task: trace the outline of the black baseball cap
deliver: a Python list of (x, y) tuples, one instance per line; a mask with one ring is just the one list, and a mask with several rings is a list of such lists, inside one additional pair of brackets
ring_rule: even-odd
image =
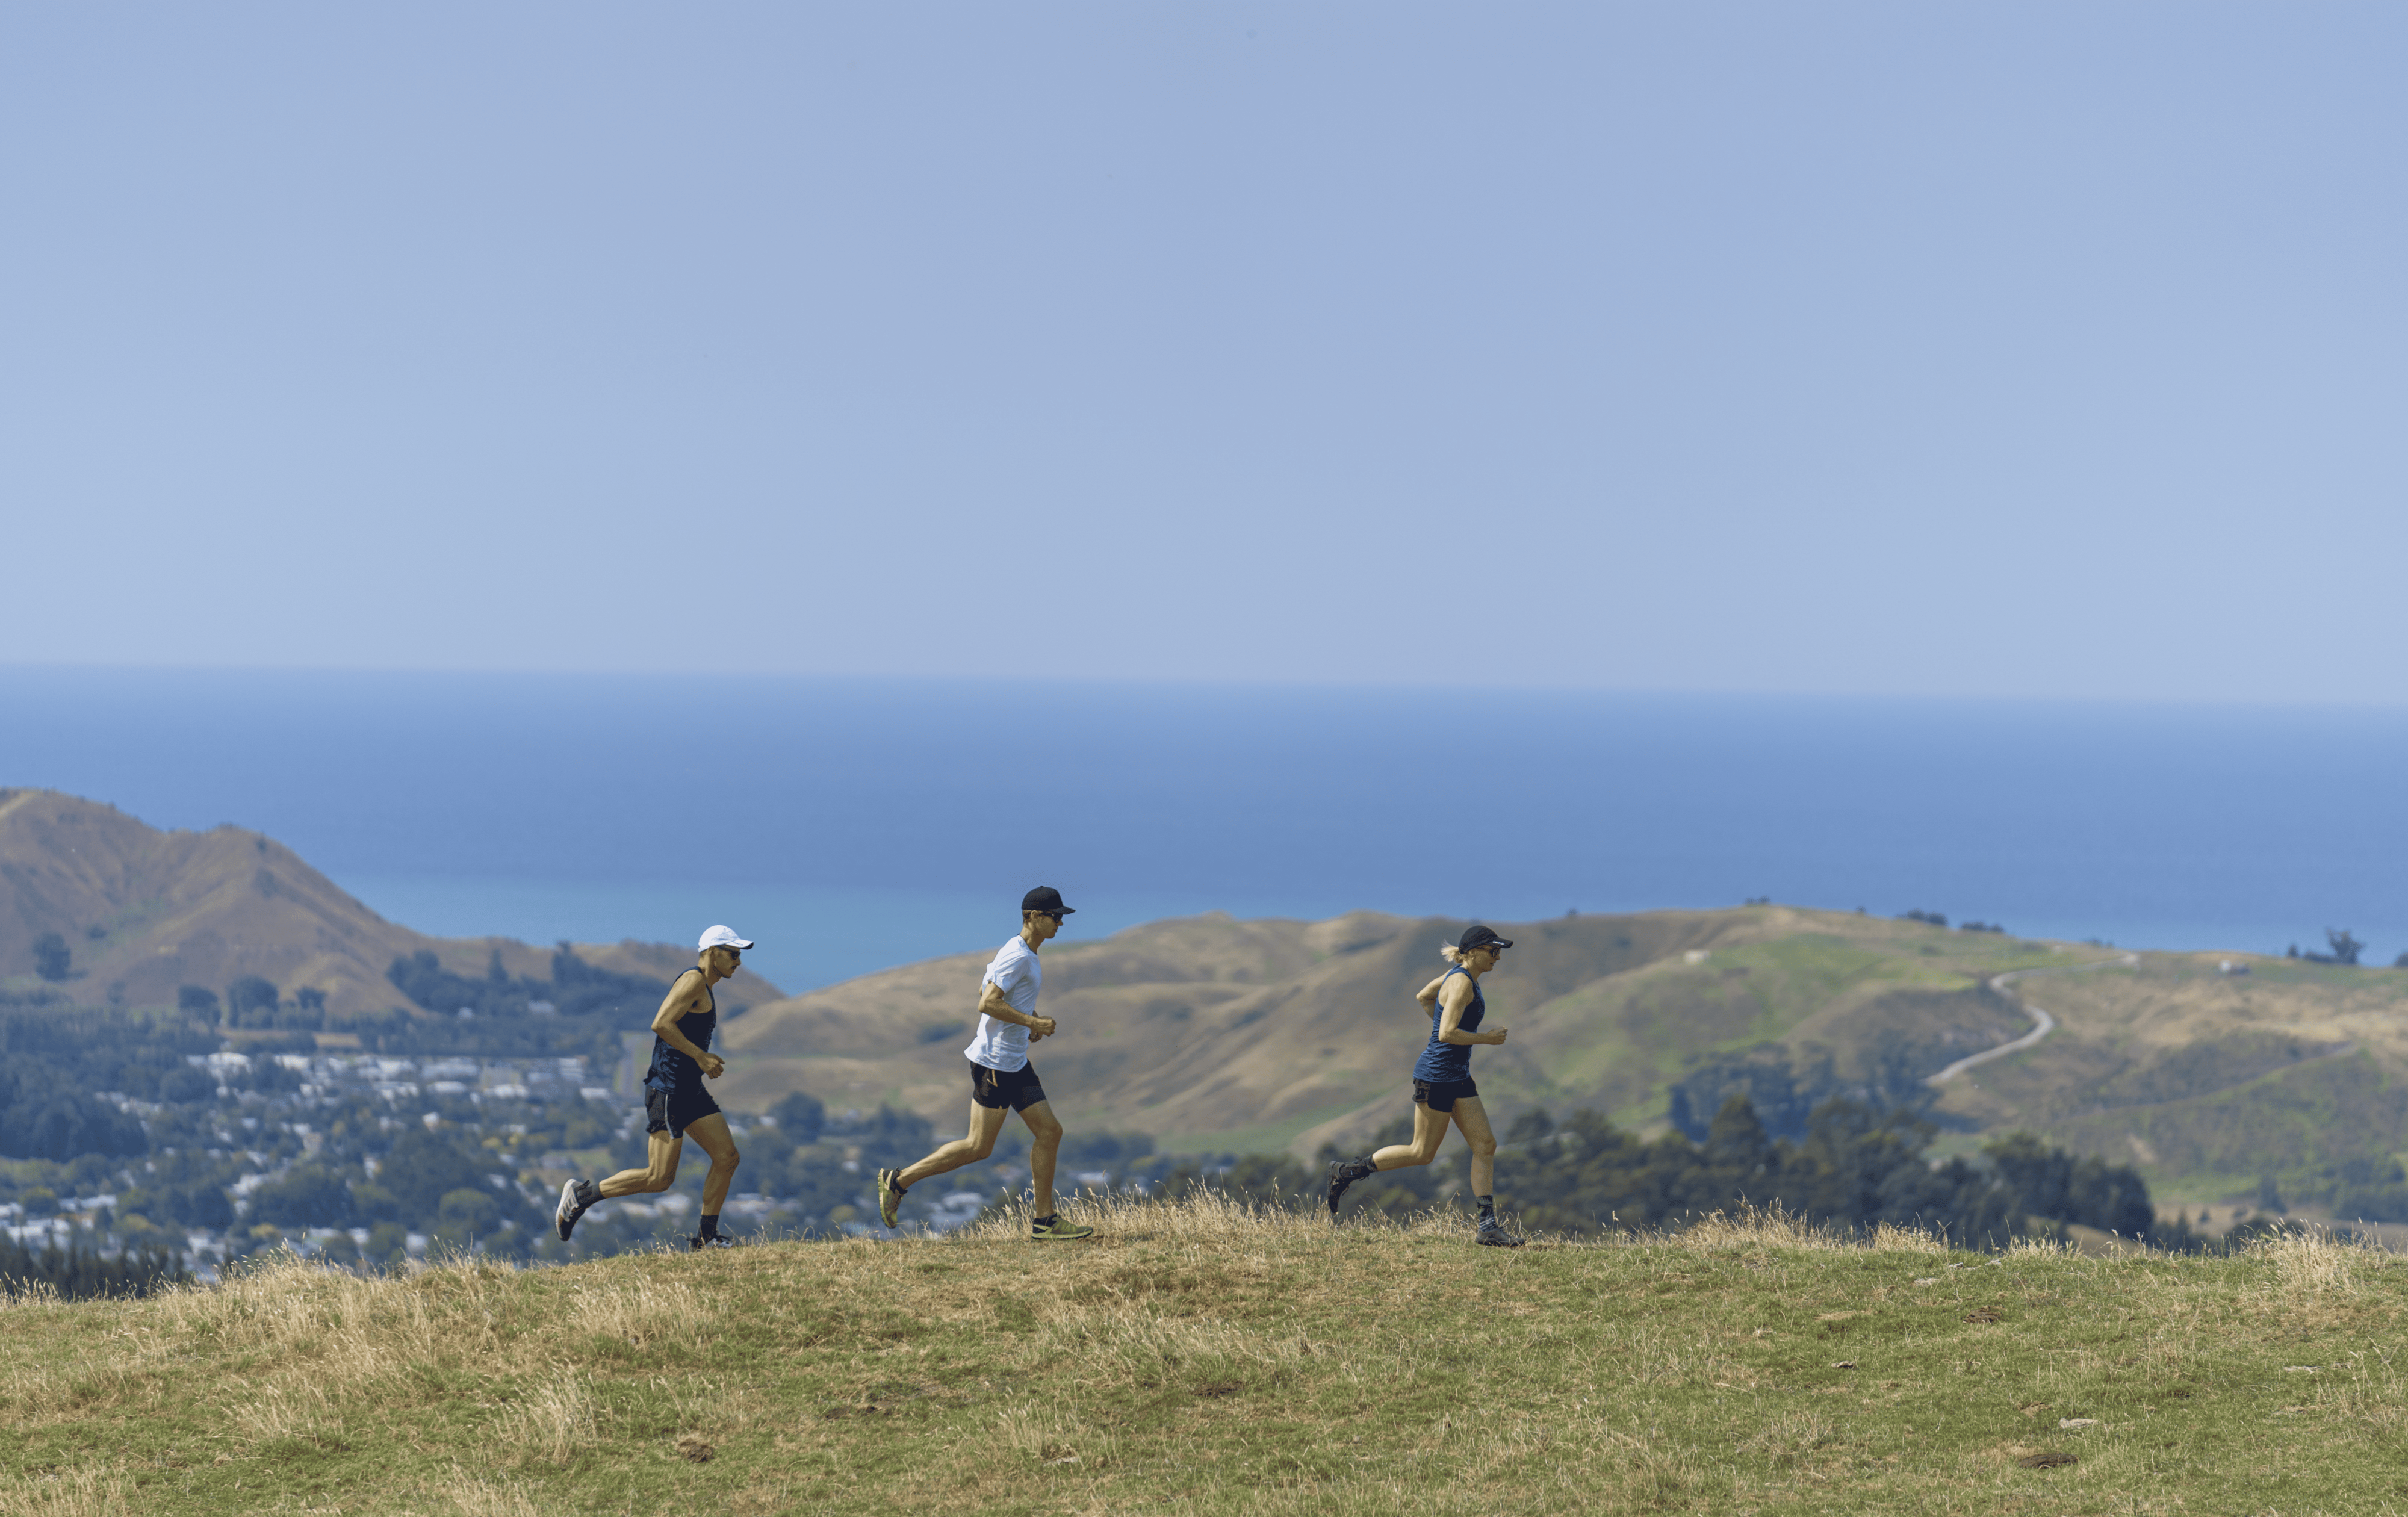
[(1025, 894), (1022, 906), (1024, 912), (1043, 912), (1058, 916), (1072, 914), (1074, 909), (1066, 906), (1058, 890), (1050, 886), (1038, 886)]
[(1484, 947), (1493, 947), (1499, 950), (1511, 948), (1512, 944), (1511, 940), (1503, 938), (1485, 925), (1473, 925), (1466, 930), (1459, 939), (1457, 947), (1459, 951), (1466, 952)]

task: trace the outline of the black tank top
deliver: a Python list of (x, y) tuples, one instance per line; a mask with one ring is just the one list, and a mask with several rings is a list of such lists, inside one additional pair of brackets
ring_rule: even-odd
[[(650, 1066), (643, 1083), (647, 1088), (664, 1092), (699, 1088), (703, 1074), (697, 1063), (656, 1036)], [(703, 988), (708, 1009), (700, 1012), (689, 1011), (678, 1022), (679, 1031), (699, 1050), (709, 1052), (716, 1023), (715, 998), (706, 980)], [(696, 968), (683, 973), (701, 974)]]

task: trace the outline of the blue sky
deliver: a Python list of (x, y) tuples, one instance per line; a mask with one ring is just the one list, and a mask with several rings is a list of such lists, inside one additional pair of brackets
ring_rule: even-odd
[(18, 7), (0, 13), (0, 663), (996, 676), (2177, 699), (2408, 701), (2401, 662), (2407, 201), (2399, 193), (2408, 12), (2369, 5), (1680, 6), (719, 7)]

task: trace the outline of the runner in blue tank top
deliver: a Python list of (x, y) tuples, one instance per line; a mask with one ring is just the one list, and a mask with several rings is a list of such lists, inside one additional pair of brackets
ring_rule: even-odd
[(1517, 1247), (1523, 1240), (1504, 1229), (1496, 1218), (1493, 1193), (1495, 1138), (1469, 1068), (1473, 1045), (1505, 1043), (1506, 1031), (1481, 1032), (1485, 1007), (1477, 980), (1496, 966), (1512, 942), (1477, 924), (1465, 931), (1457, 944), (1440, 951), (1452, 967), (1421, 990), (1416, 998), (1433, 1021), (1430, 1038), (1413, 1069), (1414, 1128), (1411, 1145), (1392, 1145), (1332, 1166), (1327, 1202), (1334, 1222), (1342, 1194), (1354, 1182), (1375, 1172), (1428, 1165), (1434, 1160), (1450, 1123), (1460, 1128), (1471, 1149), (1470, 1181), (1479, 1214), (1477, 1242), (1486, 1246)]

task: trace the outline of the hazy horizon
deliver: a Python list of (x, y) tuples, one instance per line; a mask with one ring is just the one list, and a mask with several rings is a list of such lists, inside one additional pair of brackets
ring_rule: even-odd
[(236, 823), (271, 833), (389, 918), (437, 935), (684, 941), (715, 920), (765, 941), (756, 966), (790, 990), (941, 952), (994, 947), (1013, 927), (1020, 893), (1039, 882), (1065, 890), (1078, 937), (1187, 911), (1321, 917), (1356, 909), (1525, 921), (1581, 911), (1735, 905), (1751, 896), (1890, 916), (1915, 908), (2057, 938), (2272, 952), (2346, 926), (2386, 960), (2408, 947), (2408, 805), (2390, 780), (2408, 761), (2408, 713), (2394, 710), (1537, 692), (1477, 693), (859, 680), (0, 670), (0, 706), (31, 715), (0, 735), (0, 783), (54, 785), (166, 827)]

